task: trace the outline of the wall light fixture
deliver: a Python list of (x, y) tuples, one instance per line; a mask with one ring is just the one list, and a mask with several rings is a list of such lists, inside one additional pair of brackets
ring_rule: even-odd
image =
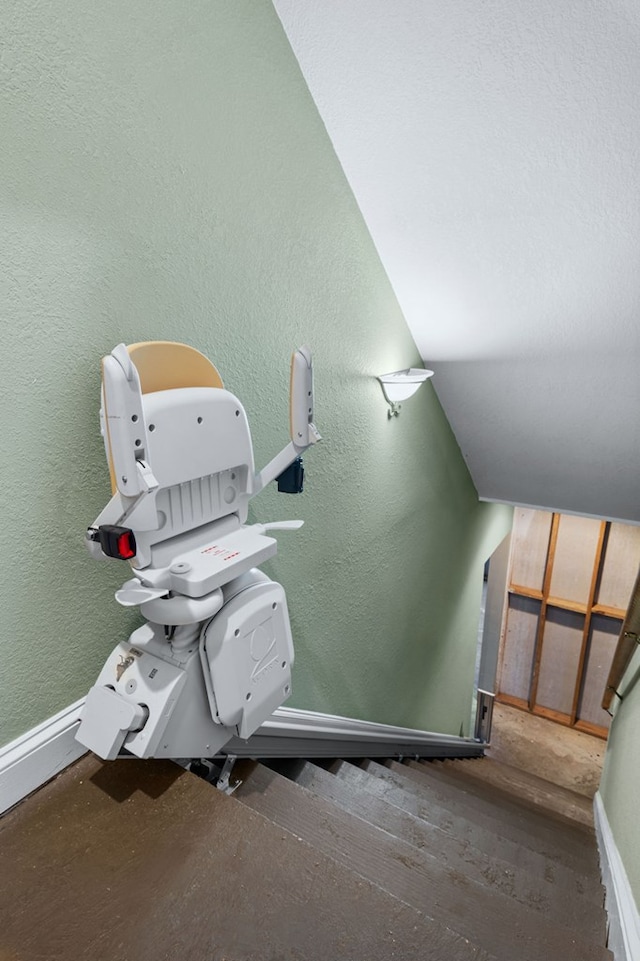
[(423, 382), (433, 376), (434, 371), (418, 368), (410, 368), (378, 376), (378, 380), (381, 384), (386, 399), (390, 406), (388, 417), (398, 416), (401, 406), (401, 402), (412, 396), (418, 389)]

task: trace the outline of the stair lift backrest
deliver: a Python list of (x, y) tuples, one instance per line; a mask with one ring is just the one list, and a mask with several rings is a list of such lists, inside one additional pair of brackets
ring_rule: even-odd
[(161, 513), (163, 538), (233, 513), (238, 514), (242, 523), (246, 520), (251, 483), (254, 471), (251, 437), (245, 412), (237, 398), (222, 388), (183, 388), (155, 392), (143, 396), (144, 417), (146, 422), (148, 462), (159, 486), (155, 504)]
[[(134, 531), (139, 551), (131, 566), (142, 568), (149, 566), (152, 547), (226, 517), (229, 529), (246, 522), (254, 475), (253, 451), (248, 422), (241, 402), (224, 388), (218, 372), (208, 359), (189, 346), (164, 342), (153, 342), (117, 347), (103, 362), (102, 423), (114, 494), (126, 506), (128, 526)], [(150, 490), (145, 489), (144, 469), (152, 481)]]

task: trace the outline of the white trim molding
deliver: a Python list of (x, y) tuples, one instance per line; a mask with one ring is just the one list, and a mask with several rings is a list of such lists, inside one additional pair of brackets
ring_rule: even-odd
[[(360, 756), (477, 757), (484, 753), (483, 745), (470, 739), (289, 708), (279, 708), (252, 737), (245, 741), (235, 738), (224, 746), (223, 754), (250, 757), (356, 757)], [(0, 814), (6, 811), (86, 753), (86, 748), (74, 739), (85, 699), (81, 699), (34, 729), (0, 749)]]
[(635, 961), (640, 958), (640, 917), (629, 881), (608, 820), (600, 792), (594, 796), (594, 808), (595, 826), (600, 856), (602, 878), (606, 893), (606, 907), (609, 923), (608, 948), (612, 951), (615, 961)]
[(0, 815), (12, 807), (43, 784), (55, 776), (80, 757), (86, 753), (86, 748), (74, 739), (84, 699), (83, 698), (0, 749)]

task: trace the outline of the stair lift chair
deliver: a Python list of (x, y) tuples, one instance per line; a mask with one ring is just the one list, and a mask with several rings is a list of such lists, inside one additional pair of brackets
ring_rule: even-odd
[[(313, 423), (313, 377), (310, 351), (302, 347), (292, 355), (290, 407), (291, 443), (257, 475), (254, 470), (253, 449), (246, 414), (240, 401), (224, 388), (217, 370), (203, 354), (185, 345), (159, 341), (117, 347), (102, 362), (101, 426), (111, 477), (113, 497), (87, 532), (87, 545), (92, 555), (128, 561), (133, 575), (115, 595), (123, 607), (138, 606), (147, 622), (114, 648), (86, 699), (76, 739), (105, 760), (123, 756), (185, 758), (213, 758), (234, 735), (246, 739), (289, 697), (294, 655), (285, 591), (256, 568), (277, 552), (277, 543), (268, 531), (300, 528), (302, 521), (246, 525), (249, 500), (273, 480), (287, 478), (289, 492), (302, 490), (300, 453), (321, 438)], [(298, 478), (292, 489), (292, 469)]]

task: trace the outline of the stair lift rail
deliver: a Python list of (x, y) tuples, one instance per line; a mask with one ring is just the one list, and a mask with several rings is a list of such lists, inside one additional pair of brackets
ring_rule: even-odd
[(302, 452), (321, 439), (313, 421), (313, 378), (311, 352), (302, 346), (291, 356), (290, 443), (259, 474), (255, 471), (250, 431), (243, 405), (224, 387), (217, 369), (199, 352), (183, 344), (152, 342), (117, 346), (102, 363), (101, 427), (111, 476), (112, 498), (87, 532), (87, 546), (93, 557), (127, 560), (133, 574), (116, 593), (116, 601), (126, 607), (139, 607), (147, 622), (114, 648), (86, 699), (76, 738), (104, 759), (135, 755), (139, 757), (215, 757), (231, 738), (247, 739), (290, 696), (294, 654), (285, 591), (257, 568), (278, 550), (270, 531), (299, 529), (302, 520), (247, 525), (249, 501), (299, 459)]

